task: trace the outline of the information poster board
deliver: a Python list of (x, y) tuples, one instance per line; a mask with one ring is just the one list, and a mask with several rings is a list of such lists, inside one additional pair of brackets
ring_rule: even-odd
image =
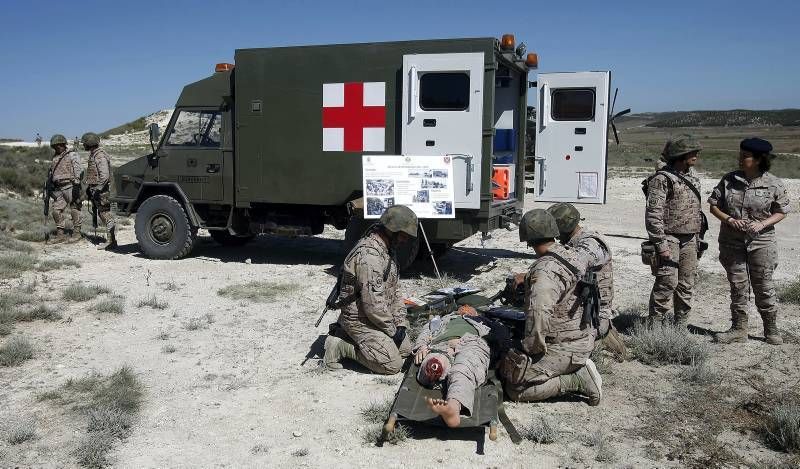
[(395, 204), (409, 206), (419, 218), (454, 218), (454, 199), (452, 158), (447, 156), (372, 155), (362, 155), (362, 164), (364, 204), (364, 219), (376, 219), (389, 207)]

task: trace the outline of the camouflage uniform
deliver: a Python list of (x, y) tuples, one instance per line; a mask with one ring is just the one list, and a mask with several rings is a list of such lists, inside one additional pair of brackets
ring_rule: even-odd
[(501, 373), (506, 382), (506, 391), (511, 399), (518, 401), (538, 401), (554, 396), (564, 391), (560, 376), (575, 373), (585, 365), (594, 347), (594, 335), (591, 328), (581, 329), (583, 311), (582, 302), (576, 288), (579, 279), (586, 270), (588, 260), (583, 253), (555, 244), (548, 251), (561, 257), (579, 272), (578, 276), (553, 256), (543, 255), (534, 261), (525, 280), (526, 290), (526, 310), (525, 337), (522, 341), (522, 351), (510, 350), (501, 364)]
[(52, 206), (52, 215), (57, 227), (62, 233), (65, 227), (65, 211), (69, 208), (75, 233), (79, 233), (81, 229), (81, 210), (80, 185), (81, 165), (79, 155), (72, 151), (67, 150), (55, 156), (51, 162), (50, 171), (55, 189), (51, 192), (50, 197), (54, 199)]
[[(490, 358), (490, 347), (484, 338), (490, 331), (489, 327), (473, 320), (468, 316), (462, 316), (456, 313), (452, 313), (442, 317), (437, 326), (429, 322), (420, 333), (414, 345), (413, 352), (426, 345), (431, 352), (438, 352), (444, 354), (448, 357), (451, 364), (446, 377), (446, 398), (457, 400), (470, 416), (473, 409), (475, 390), (486, 381)], [(458, 337), (453, 335), (452, 328), (448, 328), (452, 320), (459, 320), (463, 317), (468, 326), (469, 331)]]
[[(764, 323), (767, 336), (772, 332), (777, 333), (776, 322), (777, 308), (776, 295), (772, 280), (772, 275), (777, 265), (777, 246), (774, 226), (768, 227), (754, 237), (723, 223), (718, 236), (720, 254), (719, 259), (726, 271), (730, 286), (732, 322), (735, 330), (747, 330), (748, 317), (747, 312), (751, 287), (755, 297), (755, 303)], [(790, 204), (786, 188), (780, 179), (768, 172), (748, 182), (742, 171), (734, 171), (724, 176), (712, 192), (708, 202), (733, 218), (756, 222), (764, 220), (775, 213), (790, 213)]]
[(613, 297), (613, 272), (611, 251), (607, 244), (598, 233), (582, 229), (570, 238), (566, 245), (571, 248), (581, 251), (587, 256), (588, 268), (596, 270), (600, 297), (600, 309), (599, 313), (601, 321), (599, 335), (604, 337), (610, 326), (610, 322), (613, 317), (612, 307)]
[(338, 321), (348, 336), (355, 344), (357, 361), (375, 373), (392, 374), (399, 372), (405, 358), (410, 354), (411, 348), (410, 340), (406, 336), (398, 348), (393, 339), (398, 327), (408, 327), (406, 309), (398, 289), (398, 270), (396, 262), (392, 259), (386, 245), (378, 233), (373, 233), (360, 240), (348, 255), (343, 264), (341, 293), (340, 298), (355, 295), (355, 300), (345, 305), (342, 309)]
[[(645, 220), (645, 226), (650, 239), (659, 253), (670, 250), (670, 262), (660, 262), (655, 273), (655, 280), (650, 299), (649, 310), (650, 318), (665, 319), (673, 312), (675, 323), (686, 324), (691, 307), (692, 291), (696, 280), (698, 243), (702, 224), (700, 201), (691, 189), (676, 174), (670, 167), (664, 167), (654, 176), (649, 179)], [(688, 172), (681, 174), (700, 192), (700, 182), (694, 170), (690, 168)]]
[(110, 188), (111, 164), (109, 155), (101, 147), (96, 147), (90, 151), (86, 175), (86, 183), (88, 186), (88, 192), (93, 194), (92, 203), (97, 209), (100, 220), (105, 224), (107, 229), (111, 232), (115, 227), (115, 220), (111, 211), (110, 198)]

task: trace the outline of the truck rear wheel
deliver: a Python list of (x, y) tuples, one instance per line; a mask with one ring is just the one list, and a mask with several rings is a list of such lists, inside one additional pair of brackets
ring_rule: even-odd
[(196, 237), (197, 229), (191, 226), (185, 210), (179, 201), (169, 195), (156, 195), (145, 200), (138, 209), (135, 224), (136, 237), (141, 250), (147, 257), (155, 259), (178, 259), (187, 256), (192, 250)]
[(209, 233), (212, 239), (223, 246), (241, 246), (251, 241), (254, 237), (253, 234), (241, 236), (231, 234), (226, 230), (210, 230)]

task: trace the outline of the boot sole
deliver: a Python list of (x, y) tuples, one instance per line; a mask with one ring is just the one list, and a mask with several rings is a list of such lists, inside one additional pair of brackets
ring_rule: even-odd
[(595, 364), (591, 359), (587, 359), (585, 367), (586, 367), (593, 382), (598, 390), (598, 397), (589, 397), (588, 405), (592, 406), (598, 406), (603, 396), (602, 385), (602, 377), (598, 371)]

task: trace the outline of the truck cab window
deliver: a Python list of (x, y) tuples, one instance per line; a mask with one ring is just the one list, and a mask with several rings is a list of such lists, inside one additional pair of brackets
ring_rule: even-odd
[(566, 121), (589, 121), (594, 119), (595, 113), (595, 89), (581, 89), (561, 88), (552, 91), (552, 119)]
[(220, 147), (221, 131), (221, 113), (214, 111), (188, 111), (182, 110), (177, 117), (168, 137), (166, 144), (170, 146), (211, 147)]
[(468, 74), (464, 72), (429, 72), (420, 77), (420, 108), (427, 111), (435, 110), (458, 111), (466, 110), (469, 106), (469, 96), (470, 78)]

